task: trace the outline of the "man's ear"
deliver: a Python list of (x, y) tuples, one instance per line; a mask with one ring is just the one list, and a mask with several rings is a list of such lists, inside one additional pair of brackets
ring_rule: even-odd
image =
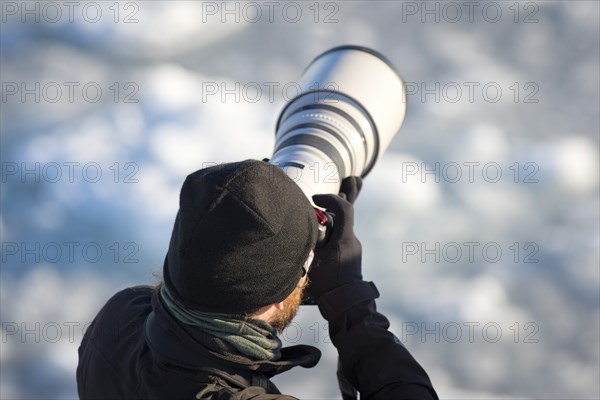
[(281, 302), (277, 303), (273, 304), (274, 308), (280, 311), (284, 309), (284, 302)]

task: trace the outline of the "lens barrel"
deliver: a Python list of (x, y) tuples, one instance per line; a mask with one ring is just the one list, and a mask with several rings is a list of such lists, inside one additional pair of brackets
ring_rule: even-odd
[(301, 92), (288, 103), (280, 115), (277, 125), (275, 149), (270, 161), (283, 169), (288, 176), (296, 182), (311, 201), (314, 194), (323, 193), (338, 193), (342, 179), (349, 176), (366, 176), (387, 148), (402, 125), (406, 112), (406, 91), (402, 79), (387, 59), (376, 51), (361, 46), (340, 46), (327, 51), (316, 58), (306, 69), (299, 83)]

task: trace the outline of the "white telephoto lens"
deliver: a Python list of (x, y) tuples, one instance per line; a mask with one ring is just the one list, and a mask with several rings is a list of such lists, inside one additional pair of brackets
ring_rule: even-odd
[(341, 46), (330, 50), (317, 57), (306, 69), (300, 81), (301, 92), (286, 105), (278, 120), (274, 153), (270, 162), (279, 166), (295, 181), (311, 201), (314, 194), (329, 193), (338, 193), (342, 179), (351, 176), (365, 177), (385, 151), (403, 123), (406, 112), (406, 90), (402, 80), (389, 61), (373, 50), (357, 46)]

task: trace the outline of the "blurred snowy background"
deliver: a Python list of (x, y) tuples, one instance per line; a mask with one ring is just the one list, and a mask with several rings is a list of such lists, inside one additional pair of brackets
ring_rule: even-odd
[[(0, 225), (2, 237), (0, 399), (76, 399), (77, 348), (86, 326), (111, 294), (129, 285), (155, 282), (151, 273), (160, 271), (178, 204), (178, 191), (186, 175), (206, 164), (271, 156), (276, 118), (306, 65), (320, 52), (342, 43), (371, 46), (388, 56), (409, 84), (409, 110), (404, 126), (370, 176), (357, 203), (357, 232), (364, 245), (364, 277), (376, 282), (382, 294), (378, 307), (391, 319), (393, 329), (429, 373), (442, 399), (534, 398), (547, 399), (597, 399), (599, 395), (599, 69), (599, 3), (595, 1), (485, 2), (426, 2), (374, 1), (326, 2), (210, 2), (174, 1), (92, 2), (2, 2), (0, 27), (2, 100), (0, 105), (2, 177)], [(304, 399), (339, 399), (334, 376), (336, 353), (328, 339), (324, 322), (314, 309), (304, 309), (283, 337), (287, 344), (317, 344), (325, 354), (317, 368), (287, 373), (275, 380), (283, 391)]]

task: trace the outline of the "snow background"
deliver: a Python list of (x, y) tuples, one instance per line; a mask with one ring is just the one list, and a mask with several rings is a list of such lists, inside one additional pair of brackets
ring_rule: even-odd
[[(274, 141), (274, 125), (286, 98), (281, 88), (298, 80), (304, 68), (318, 53), (337, 45), (350, 43), (373, 47), (389, 57), (407, 82), (449, 88), (437, 102), (433, 95), (409, 95), (409, 110), (403, 128), (368, 178), (356, 206), (356, 231), (364, 246), (364, 277), (376, 282), (382, 294), (378, 307), (390, 318), (392, 329), (429, 373), (440, 397), (451, 399), (533, 398), (554, 399), (596, 399), (600, 397), (599, 212), (599, 3), (594, 1), (548, 1), (515, 3), (520, 13), (515, 23), (514, 2), (491, 2), (503, 12), (497, 23), (487, 22), (481, 10), (490, 2), (477, 2), (472, 23), (462, 6), (463, 16), (453, 24), (452, 8), (436, 22), (433, 16), (410, 15), (408, 7), (434, 7), (436, 3), (380, 1), (321, 2), (316, 23), (314, 2), (298, 2), (303, 16), (293, 24), (294, 11), (278, 3), (269, 22), (267, 5), (259, 2), (263, 15), (257, 22), (246, 3), (237, 3), (241, 14), (209, 15), (207, 6), (226, 7), (222, 2), (138, 1), (118, 3), (119, 21), (114, 22), (114, 2), (99, 2), (103, 17), (94, 24), (82, 19), (83, 2), (70, 23), (66, 12), (56, 23), (51, 9), (37, 22), (29, 15), (24, 23), (2, 1), (1, 58), (2, 103), (0, 112), (2, 175), (0, 226), (2, 237), (0, 399), (76, 398), (75, 370), (81, 333), (110, 295), (127, 286), (154, 282), (153, 272), (160, 272), (177, 207), (179, 188), (186, 175), (208, 163), (269, 157)], [(326, 336), (326, 325), (314, 309), (306, 308), (283, 336), (288, 344), (307, 343), (323, 349), (323, 359), (315, 369), (290, 372), (275, 379), (283, 392), (305, 399), (339, 399), (335, 376), (336, 352)], [(204, 82), (224, 83), (228, 89), (256, 82), (264, 91), (260, 100), (202, 95)], [(33, 95), (8, 95), (6, 82), (59, 83), (65, 91), (56, 103), (50, 90), (36, 103)], [(406, 246), (423, 244), (427, 247), (479, 242), (471, 261), (465, 251), (453, 264), (454, 253), (408, 255)], [(407, 167), (423, 163), (430, 169), (455, 163), (464, 167), (462, 180), (403, 175)], [(479, 167), (470, 183), (463, 162), (498, 163), (503, 175), (497, 183), (487, 182)], [(100, 101), (93, 103), (82, 98), (81, 87), (93, 81), (104, 90)], [(504, 90), (498, 103), (485, 100), (480, 89), (493, 81)], [(88, 162), (101, 166), (102, 178), (93, 184), (80, 173)], [(497, 244), (504, 252), (494, 263), (480, 253), (485, 243)], [(90, 262), (82, 250), (87, 243), (102, 248), (98, 262)], [(12, 166), (32, 168), (41, 166), (38, 175), (10, 175)], [(64, 82), (78, 82), (73, 102), (69, 101)], [(463, 97), (453, 103), (452, 81), (463, 88)], [(468, 101), (466, 82), (478, 82), (473, 101)], [(71, 183), (65, 162), (80, 162)], [(527, 82), (537, 84), (536, 103), (522, 102), (533, 91)], [(50, 163), (62, 165), (62, 177), (55, 182)], [(279, 83), (270, 100), (265, 82)], [(524, 263), (525, 257), (537, 248), (536, 263)], [(64, 243), (78, 242), (71, 259)], [(510, 246), (517, 242), (520, 250), (516, 263)], [(116, 102), (110, 88), (116, 81), (120, 91)], [(518, 103), (509, 86), (519, 82)], [(40, 262), (21, 248), (36, 249)], [(521, 168), (518, 178), (510, 168), (516, 161)], [(127, 93), (138, 102), (124, 103)], [(126, 15), (138, 22), (123, 23)]]

